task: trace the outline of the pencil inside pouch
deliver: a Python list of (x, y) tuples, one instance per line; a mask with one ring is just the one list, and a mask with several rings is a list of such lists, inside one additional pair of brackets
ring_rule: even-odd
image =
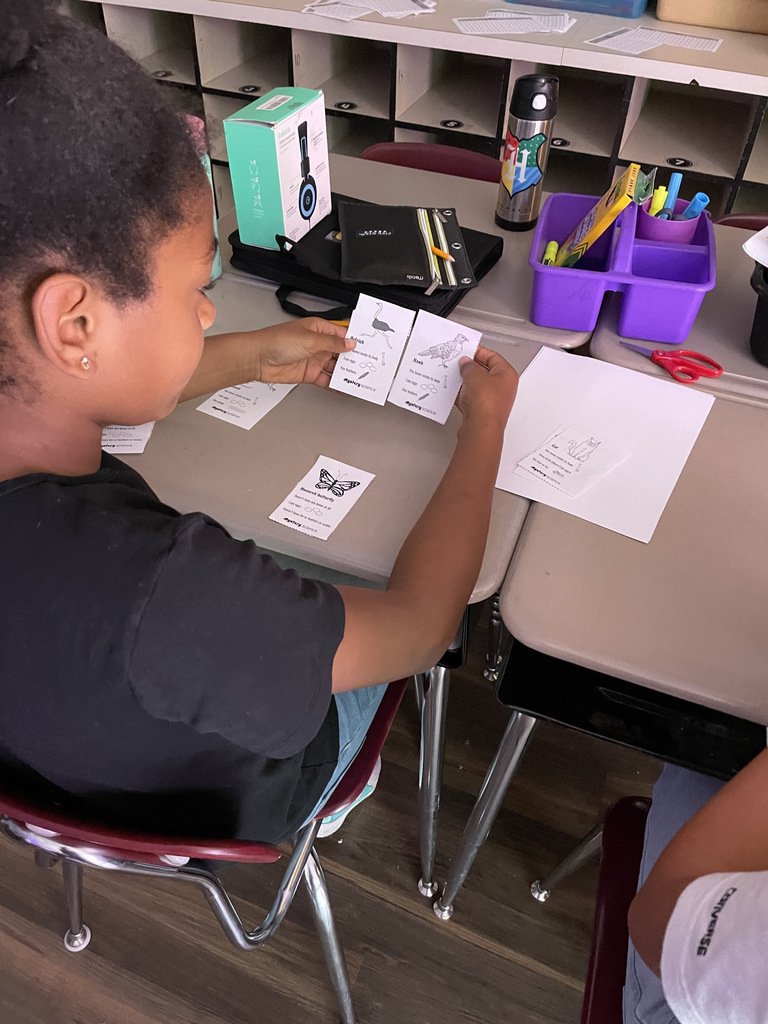
[(420, 214), (426, 213), (413, 207), (341, 202), (339, 206), (339, 220), (341, 235), (341, 278), (345, 281), (385, 285), (406, 285), (426, 289), (432, 284), (433, 276), (428, 238), (420, 226)]

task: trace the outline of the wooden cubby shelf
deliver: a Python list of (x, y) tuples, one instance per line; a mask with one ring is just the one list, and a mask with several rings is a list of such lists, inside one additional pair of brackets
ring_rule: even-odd
[(636, 21), (576, 12), (577, 24), (563, 36), (481, 37), (462, 35), (451, 20), (457, 15), (475, 13), (468, 0), (444, 0), (430, 16), (395, 21), (372, 14), (352, 22), (330, 21), (301, 13), (305, 0), (276, 0), (269, 8), (254, 0), (142, 0), (102, 3), (97, 0), (63, 0), (71, 15), (103, 29), (155, 76), (189, 92), (181, 107), (204, 110), (219, 203), (229, 202), (224, 186), (227, 156), (222, 119), (273, 88), (291, 84), (324, 90), (330, 150), (354, 156), (380, 141), (430, 141), (501, 155), (511, 89), (517, 77), (540, 69), (560, 77), (560, 107), (553, 134), (561, 143), (552, 149), (545, 185), (552, 190), (601, 194), (629, 161), (658, 167), (662, 183), (677, 163), (688, 178), (686, 193), (698, 189), (710, 193), (713, 216), (733, 209), (768, 210), (768, 116), (763, 116), (768, 95), (768, 36), (692, 28), (689, 34), (722, 36), (722, 46), (713, 54), (663, 47), (638, 56), (621, 55), (594, 47), (588, 40), (607, 31), (636, 26), (667, 28), (648, 13)]

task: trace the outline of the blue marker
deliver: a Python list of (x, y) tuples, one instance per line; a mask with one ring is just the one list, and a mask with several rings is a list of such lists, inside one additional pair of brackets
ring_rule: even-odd
[(703, 211), (710, 201), (709, 197), (704, 192), (697, 192), (693, 198), (681, 214), (675, 216), (674, 220), (682, 220), (695, 219)]
[(678, 172), (673, 172), (670, 177), (667, 195), (664, 208), (658, 215), (659, 219), (670, 219), (674, 213), (675, 205), (679, 192), (682, 181), (682, 174)]

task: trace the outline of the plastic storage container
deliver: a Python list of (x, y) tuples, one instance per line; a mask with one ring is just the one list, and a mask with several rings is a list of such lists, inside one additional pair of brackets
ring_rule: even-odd
[[(631, 18), (637, 18), (645, 12), (648, 4), (648, 0), (536, 0), (536, 6), (554, 8), (569, 11), (593, 13)], [(525, 3), (527, 0), (505, 0), (509, 3)]]
[(618, 329), (622, 336), (657, 342), (679, 344), (685, 341), (696, 317), (705, 293), (714, 287), (716, 276), (716, 256), (713, 226), (707, 210), (700, 216), (692, 242), (688, 244), (637, 239), (635, 231), (638, 209), (636, 204), (631, 203), (574, 267), (566, 268), (542, 265), (541, 261), (547, 242), (555, 240), (561, 243), (595, 204), (597, 197), (563, 193), (551, 195), (544, 204), (532, 242), (529, 263), (534, 272), (530, 319), (537, 325), (582, 331), (594, 330), (605, 292), (612, 291), (623, 293)]

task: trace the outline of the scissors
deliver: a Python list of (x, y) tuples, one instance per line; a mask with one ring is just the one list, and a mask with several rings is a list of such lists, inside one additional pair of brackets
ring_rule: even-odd
[(648, 348), (621, 341), (621, 345), (649, 357), (655, 363), (668, 372), (672, 378), (681, 383), (692, 383), (697, 381), (702, 377), (717, 377), (723, 373), (723, 367), (712, 359), (698, 352), (681, 349), (670, 351)]

